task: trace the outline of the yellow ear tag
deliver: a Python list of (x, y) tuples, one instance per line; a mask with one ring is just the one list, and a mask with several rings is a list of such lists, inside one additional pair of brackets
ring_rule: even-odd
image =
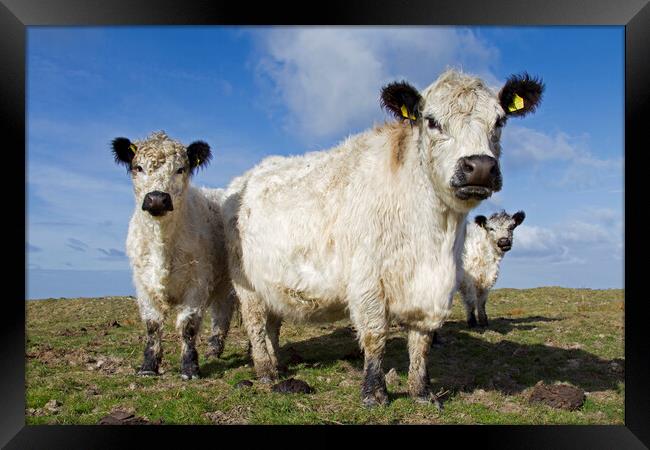
[(198, 166), (200, 164), (201, 160), (197, 157), (196, 164)]
[(408, 111), (406, 107), (406, 105), (402, 105), (401, 110), (402, 115), (405, 119), (406, 118), (413, 120), (416, 120), (416, 117), (413, 115), (408, 113)]
[(508, 107), (509, 112), (512, 112), (520, 110), (524, 108), (524, 99), (517, 94), (515, 93), (514, 95), (512, 104)]
[(137, 148), (134, 144), (130, 144), (129, 148), (135, 155)]

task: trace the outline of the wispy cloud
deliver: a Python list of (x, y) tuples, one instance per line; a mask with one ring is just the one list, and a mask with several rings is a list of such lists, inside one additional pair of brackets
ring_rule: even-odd
[(544, 227), (527, 224), (522, 224), (515, 232), (512, 257), (547, 263), (568, 263), (583, 264), (588, 262), (587, 253), (592, 250), (599, 249), (606, 252), (612, 257), (622, 259), (623, 243), (623, 230), (622, 213), (609, 208), (586, 208), (557, 225), (550, 227)]
[(26, 252), (36, 253), (38, 252), (42, 252), (42, 248), (39, 247), (28, 243), (27, 242), (25, 243), (26, 247), (25, 248)]
[(66, 242), (67, 247), (77, 251), (84, 252), (88, 249), (88, 244), (80, 240), (73, 238), (69, 238)]
[(433, 28), (411, 27), (387, 30), (372, 28), (311, 27), (307, 28), (283, 28), (261, 31), (257, 35), (261, 48), (261, 56), (257, 67), (258, 73), (264, 81), (269, 81), (273, 97), (277, 98), (288, 112), (283, 125), (294, 134), (307, 138), (328, 136), (338, 133), (343, 133), (381, 117), (378, 100), (381, 85), (398, 78), (407, 78), (420, 88), (427, 87), (447, 65), (462, 66), (486, 78), (488, 82), (495, 84), (496, 80), (490, 70), (490, 64), (498, 57), (498, 51), (479, 39), (473, 31), (440, 27)]
[(573, 136), (561, 131), (553, 133), (543, 132), (529, 128), (516, 125), (508, 125), (504, 130), (502, 141), (504, 150), (503, 155), (503, 164), (517, 170), (530, 170), (549, 184), (558, 187), (569, 187), (581, 189), (602, 185), (603, 181), (622, 181), (623, 157), (607, 159), (597, 157), (588, 147), (589, 135)]
[(106, 260), (124, 260), (127, 258), (125, 252), (114, 248), (105, 249), (101, 248), (96, 249), (104, 256), (99, 257), (99, 259)]

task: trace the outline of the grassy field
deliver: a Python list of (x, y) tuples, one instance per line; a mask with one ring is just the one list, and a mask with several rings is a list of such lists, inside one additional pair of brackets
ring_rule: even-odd
[[(455, 299), (453, 315), (440, 332), (441, 342), (430, 351), (429, 371), (435, 392), (440, 393), (445, 407), (441, 412), (433, 406), (417, 404), (407, 396), (406, 376), (408, 368), (405, 331), (392, 327), (383, 368), (388, 372), (389, 406), (367, 409), (361, 406), (362, 359), (358, 357), (353, 333), (347, 322), (308, 326), (284, 324), (281, 336), (281, 360), (288, 367), (286, 376), (303, 380), (316, 390), (311, 394), (279, 394), (254, 380), (244, 329), (233, 325), (222, 359), (205, 360), (207, 326), (203, 330), (198, 348), (203, 379), (182, 382), (179, 373), (180, 342), (169, 319), (163, 337), (164, 355), (161, 376), (144, 378), (134, 375), (141, 362), (144, 340), (144, 327), (139, 320), (135, 300), (128, 297), (89, 299), (53, 299), (27, 302), (26, 385), (26, 424), (96, 424), (110, 413), (121, 409), (143, 421), (168, 424), (412, 424), (624, 424), (624, 291), (618, 290), (565, 289), (552, 287), (522, 290), (502, 289), (491, 292), (488, 303), (489, 329), (467, 329), (459, 299)], [(546, 384), (566, 383), (586, 391), (586, 400), (580, 409), (571, 411), (529, 402), (530, 393), (540, 380)], [(251, 388), (235, 388), (235, 384), (246, 379), (255, 381)]]

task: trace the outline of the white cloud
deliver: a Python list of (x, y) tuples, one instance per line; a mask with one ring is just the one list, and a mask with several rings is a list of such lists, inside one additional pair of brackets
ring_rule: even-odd
[(605, 208), (589, 208), (576, 213), (574, 217), (570, 218), (559, 224), (549, 228), (527, 224), (523, 224), (515, 230), (512, 257), (526, 260), (550, 263), (573, 263), (584, 264), (589, 262), (588, 254), (596, 249), (621, 260), (623, 248), (623, 217), (621, 212)]
[(305, 138), (317, 138), (348, 132), (382, 117), (378, 101), (381, 86), (389, 81), (406, 78), (420, 89), (433, 82), (440, 72), (448, 66), (460, 67), (484, 77), (488, 83), (497, 85), (498, 81), (489, 70), (491, 62), (499, 56), (497, 50), (484, 43), (471, 31), (443, 27), (357, 28), (326, 27), (328, 28), (276, 28), (259, 32), (257, 36), (261, 46), (261, 55), (257, 66), (258, 74), (270, 80), (274, 95), (287, 110), (284, 125), (296, 134)]
[[(581, 189), (602, 185), (603, 181), (622, 180), (623, 170), (623, 158), (603, 159), (599, 158), (588, 149), (588, 136), (571, 136), (564, 132), (546, 133), (536, 130), (516, 125), (507, 125), (504, 130), (502, 139), (503, 153), (502, 159), (505, 166), (518, 170), (531, 170), (538, 173), (543, 167), (544, 172), (536, 175), (545, 179), (548, 183), (557, 187), (572, 187)], [(548, 167), (555, 163), (561, 163), (560, 169)]]

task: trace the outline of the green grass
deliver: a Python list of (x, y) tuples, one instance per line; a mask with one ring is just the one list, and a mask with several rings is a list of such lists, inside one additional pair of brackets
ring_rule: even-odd
[[(180, 342), (173, 328), (173, 317), (168, 320), (163, 337), (164, 354), (161, 377), (145, 378), (136, 376), (144, 345), (144, 328), (138, 317), (135, 299), (127, 297), (91, 299), (53, 299), (27, 302), (26, 417), (27, 424), (95, 424), (116, 408), (132, 410), (137, 416), (170, 424), (248, 423), (253, 424), (390, 424), (394, 423), (529, 424), (624, 424), (624, 375), (623, 290), (558, 289), (551, 287), (525, 290), (503, 289), (493, 291), (488, 302), (489, 329), (466, 329), (464, 314), (457, 298), (451, 318), (439, 332), (443, 343), (430, 351), (429, 371), (435, 392), (447, 391), (442, 413), (432, 406), (417, 404), (407, 396), (408, 357), (405, 332), (397, 326), (391, 328), (384, 365), (386, 373), (393, 367), (399, 375), (389, 386), (390, 405), (371, 409), (362, 408), (359, 396), (362, 377), (362, 360), (344, 358), (358, 348), (348, 322), (319, 325), (283, 325), (281, 340), (281, 360), (288, 365), (288, 375), (308, 382), (317, 391), (312, 394), (272, 394), (269, 386), (254, 382), (253, 388), (237, 389), (233, 385), (244, 379), (254, 379), (251, 363), (246, 354), (247, 343), (244, 330), (234, 324), (221, 360), (205, 360), (207, 326), (203, 331), (198, 347), (203, 378), (184, 382), (179, 377)], [(538, 381), (568, 383), (588, 392), (584, 405), (578, 411), (566, 411), (527, 402), (531, 390)], [(291, 355), (298, 354), (304, 360), (294, 365), (288, 361)], [(61, 404), (55, 412), (45, 406), (54, 399)]]

